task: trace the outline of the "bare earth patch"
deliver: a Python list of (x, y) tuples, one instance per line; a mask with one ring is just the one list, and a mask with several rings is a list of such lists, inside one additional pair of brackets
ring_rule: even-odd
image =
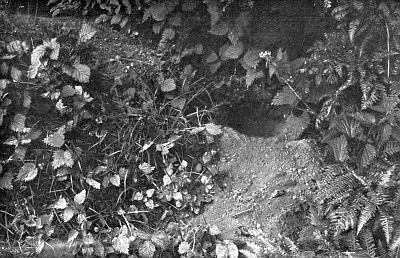
[(257, 241), (256, 232), (261, 233), (265, 237), (272, 239), (280, 234), (291, 238), (296, 237), (306, 223), (305, 214), (302, 205), (302, 199), (308, 193), (314, 177), (320, 168), (320, 158), (313, 143), (307, 140), (292, 141), (287, 143), (276, 143), (276, 137), (266, 138), (249, 137), (239, 133), (230, 128), (225, 128), (220, 144), (222, 156), (221, 160), (216, 166), (220, 173), (227, 173), (231, 179), (225, 179), (225, 184), (227, 188), (216, 196), (213, 203), (207, 206), (205, 212), (192, 220), (193, 224), (199, 224), (216, 225), (222, 231), (222, 235), (230, 239), (252, 240)]

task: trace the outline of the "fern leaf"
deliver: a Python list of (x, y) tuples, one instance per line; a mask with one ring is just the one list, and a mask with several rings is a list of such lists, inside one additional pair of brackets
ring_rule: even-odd
[(371, 231), (366, 229), (365, 229), (361, 232), (360, 237), (363, 245), (364, 245), (368, 252), (371, 257), (375, 257), (376, 255), (376, 247), (373, 235)]
[(370, 144), (366, 144), (363, 151), (361, 158), (361, 166), (364, 167), (368, 166), (372, 160), (376, 157), (377, 153), (375, 147)]
[(392, 155), (399, 152), (400, 150), (400, 142), (394, 141), (390, 141), (392, 142), (388, 142), (385, 147), (384, 152), (389, 155)]
[(363, 209), (359, 218), (357, 230), (357, 235), (360, 234), (361, 231), (367, 222), (375, 215), (377, 208), (375, 204), (371, 202), (370, 201), (364, 209)]
[(334, 154), (335, 160), (343, 162), (348, 159), (347, 141), (345, 136), (343, 135), (341, 135), (341, 136), (331, 141), (329, 144), (331, 147)]
[(398, 229), (397, 228), (394, 240), (390, 246), (390, 250), (393, 251), (394, 251), (398, 248), (400, 247), (400, 230)]
[(392, 216), (390, 216), (384, 212), (380, 211), (380, 217), (379, 217), (384, 234), (385, 236), (386, 242), (389, 246), (390, 240), (390, 236), (392, 235), (393, 231), (393, 221), (394, 221)]

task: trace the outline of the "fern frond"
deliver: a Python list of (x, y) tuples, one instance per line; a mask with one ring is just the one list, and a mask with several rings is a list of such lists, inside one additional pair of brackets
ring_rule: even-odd
[(388, 142), (385, 147), (384, 152), (389, 155), (392, 155), (399, 152), (400, 150), (400, 142), (396, 141), (390, 141), (392, 142)]
[(382, 129), (381, 135), (380, 136), (381, 142), (385, 142), (389, 140), (389, 139), (392, 134), (392, 126), (389, 124), (385, 124), (383, 128)]
[(382, 228), (385, 236), (386, 242), (389, 245), (391, 238), (390, 238), (393, 232), (393, 226), (394, 222), (393, 217), (384, 212), (380, 210), (379, 212), (380, 214), (379, 218), (381, 223)]
[(376, 255), (376, 247), (374, 239), (372, 232), (368, 229), (364, 229), (360, 232), (359, 236), (361, 240), (362, 245), (366, 248), (368, 252), (371, 257), (375, 257)]
[(367, 222), (371, 220), (372, 217), (374, 217), (377, 209), (377, 207), (375, 203), (369, 202), (363, 209), (359, 218), (357, 229), (357, 235), (359, 235), (359, 234)]
[(344, 162), (349, 156), (348, 157), (347, 141), (345, 136), (343, 135), (341, 135), (341, 136), (337, 138), (332, 140), (329, 144), (334, 154), (335, 159), (338, 161)]
[(395, 236), (393, 241), (391, 245), (390, 246), (390, 250), (393, 251), (394, 251), (400, 247), (400, 230), (398, 229), (397, 229), (394, 235)]
[(349, 230), (350, 229), (355, 228), (356, 224), (356, 214), (354, 210), (352, 208), (350, 211), (348, 207), (344, 208), (341, 208), (331, 213), (328, 217), (330, 221), (330, 227), (334, 233), (335, 236), (337, 236), (341, 233)]

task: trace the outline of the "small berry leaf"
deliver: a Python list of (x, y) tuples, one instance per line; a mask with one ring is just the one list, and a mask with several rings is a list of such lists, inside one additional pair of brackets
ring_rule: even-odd
[(56, 150), (53, 154), (53, 160), (52, 165), (54, 169), (56, 169), (62, 166), (72, 167), (72, 166), (74, 162), (71, 154), (68, 150), (66, 151), (60, 150)]
[(85, 202), (86, 196), (86, 191), (85, 189), (83, 190), (79, 193), (74, 196), (74, 202), (79, 205), (82, 204), (83, 204), (84, 200)]
[(35, 164), (33, 163), (25, 163), (21, 168), (17, 176), (17, 180), (21, 181), (25, 181), (25, 182), (33, 180), (35, 178), (36, 178), (38, 171)]
[(74, 215), (74, 211), (71, 207), (67, 207), (66, 209), (65, 207), (62, 217), (64, 221), (65, 222), (69, 222), (67, 221), (71, 220)]
[(164, 80), (162, 84), (161, 85), (161, 90), (164, 92), (170, 92), (176, 89), (176, 87), (175, 80), (173, 78), (169, 78), (169, 79)]
[(116, 174), (110, 177), (110, 183), (115, 186), (118, 187), (120, 186), (120, 176)]
[(139, 253), (141, 257), (146, 258), (151, 258), (153, 257), (156, 250), (156, 248), (154, 244), (149, 240), (145, 240), (140, 246), (139, 249)]

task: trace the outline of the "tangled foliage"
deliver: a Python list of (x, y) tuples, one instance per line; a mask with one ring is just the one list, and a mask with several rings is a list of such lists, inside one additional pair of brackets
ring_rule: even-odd
[[(320, 142), (325, 144), (332, 155), (332, 163), (321, 176), (319, 184), (319, 195), (315, 198), (317, 210), (312, 214), (312, 220), (323, 240), (333, 244), (329, 248), (356, 252), (364, 249), (372, 256), (394, 255), (398, 249), (398, 207), (397, 202), (399, 186), (398, 182), (399, 122), (399, 53), (400, 49), (399, 36), (400, 6), (396, 3), (371, 1), (367, 3), (360, 1), (343, 1), (331, 12), (338, 22), (338, 28), (335, 32), (327, 33), (325, 41), (317, 42), (310, 50), (310, 57), (289, 62), (280, 54), (276, 58), (266, 57), (270, 73), (278, 76), (283, 86), (273, 100), (274, 105), (290, 105), (299, 119), (297, 126), (301, 131), (305, 129), (304, 123), (315, 120), (314, 128), (321, 132)], [(313, 116), (311, 121), (307, 115)]]

